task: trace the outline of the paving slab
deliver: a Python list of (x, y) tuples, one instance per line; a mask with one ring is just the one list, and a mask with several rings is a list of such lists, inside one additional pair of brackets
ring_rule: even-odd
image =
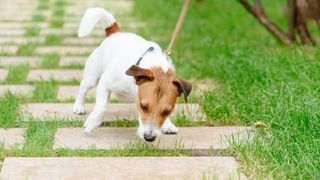
[(59, 70), (41, 69), (37, 69), (35, 70), (31, 70), (29, 73), (27, 77), (27, 81), (31, 81), (48, 80), (53, 79), (55, 80), (62, 81), (81, 80), (82, 78), (83, 71), (81, 70)]
[(25, 56), (27, 57), (19, 56), (2, 56), (4, 57), (0, 57), (0, 65), (3, 66), (7, 67), (11, 66), (15, 66), (23, 64), (28, 64), (32, 67), (35, 67), (39, 65), (41, 61), (40, 60), (38, 57), (33, 57)]
[[(30, 103), (26, 104), (21, 105), (22, 112), (25, 118), (23, 119), (27, 120), (31, 117), (37, 118), (40, 120), (55, 119), (64, 120), (62, 119), (69, 120), (84, 120), (87, 116), (92, 110), (95, 104), (85, 104), (86, 111), (86, 115), (77, 115), (73, 114), (73, 103)], [(106, 111), (104, 118), (104, 121), (112, 121), (124, 119), (131, 120), (136, 120), (138, 116), (135, 104), (131, 103), (126, 104), (124, 103), (119, 103), (113, 104), (109, 103), (107, 106)], [(201, 107), (197, 104), (177, 104), (174, 113), (171, 115), (174, 119), (178, 115), (184, 115), (187, 119), (192, 120), (201, 120), (205, 118), (201, 111)]]
[(7, 54), (16, 54), (17, 50), (18, 50), (18, 46), (14, 45), (3, 45), (5, 46), (0, 46), (0, 53)]
[(1, 179), (30, 179), (37, 180), (70, 179), (85, 180), (89, 179), (114, 180), (126, 179), (139, 180), (160, 179), (164, 180), (183, 179), (202, 179), (206, 178), (211, 179), (217, 178), (221, 180), (234, 179), (246, 179), (246, 176), (238, 171), (237, 163), (233, 157), (56, 157), (52, 158), (46, 157), (39, 158), (33, 157), (9, 157), (5, 159), (1, 173)]
[(89, 56), (64, 56), (60, 58), (59, 64), (60, 66), (64, 66), (79, 65), (84, 65), (88, 57)]
[(62, 42), (62, 44), (66, 45), (70, 45), (85, 46), (89, 46), (87, 45), (94, 46), (98, 46), (104, 39), (105, 38), (86, 37), (84, 38), (64, 38)]
[[(34, 22), (1, 22), (0, 25), (0, 29), (25, 29), (26, 27), (35, 26)], [(46, 28), (48, 27), (48, 23), (44, 22), (43, 23), (37, 22), (36, 27), (42, 28)]]
[[(90, 134), (85, 134), (83, 128), (59, 128), (56, 133), (53, 148), (88, 149), (93, 147), (99, 149), (120, 149), (128, 147), (134, 148), (134, 144), (141, 143), (145, 143), (136, 136), (137, 128), (125, 128), (99, 128)], [(162, 149), (171, 149), (173, 148), (199, 150), (207, 150), (211, 149), (216, 150), (222, 150), (227, 148), (229, 144), (228, 139), (232, 135), (236, 137), (244, 137), (247, 133), (247, 127), (235, 126), (223, 127), (219, 126), (217, 127), (179, 127), (179, 132), (175, 135), (162, 135), (156, 140), (152, 144)]]
[[(57, 99), (62, 100), (75, 99), (79, 90), (79, 86), (59, 86), (58, 88), (57, 95)], [(93, 88), (87, 92), (86, 98), (90, 99), (95, 98), (96, 88)]]
[(4, 69), (0, 69), (0, 81), (2, 81), (6, 79), (8, 72), (8, 70)]
[(20, 37), (14, 36), (16, 37), (9, 36), (11, 37), (0, 37), (0, 44), (17, 44), (34, 43), (42, 43), (44, 42), (44, 38), (40, 37)]
[(31, 96), (35, 88), (33, 86), (29, 85), (0, 85), (0, 95), (2, 95), (9, 91), (14, 94), (26, 96)]
[(0, 29), (0, 36), (20, 36), (24, 35), (25, 31), (24, 29), (12, 29), (9, 31), (6, 29)]
[(81, 46), (44, 46), (40, 46), (35, 49), (35, 53), (40, 54), (40, 55), (52, 53), (56, 53), (63, 56), (66, 55), (88, 55), (97, 47), (91, 46), (93, 47)]
[(0, 128), (0, 143), (4, 143), (4, 147), (7, 149), (11, 148), (12, 147), (21, 147), (24, 142), (24, 138), (23, 136), (25, 129), (21, 128), (7, 128), (9, 129)]

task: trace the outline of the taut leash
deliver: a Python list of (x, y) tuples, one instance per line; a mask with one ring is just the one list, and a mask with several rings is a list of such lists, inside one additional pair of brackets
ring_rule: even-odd
[(172, 36), (169, 44), (167, 48), (164, 52), (165, 53), (166, 53), (168, 57), (171, 54), (174, 43), (179, 32), (184, 21), (188, 8), (190, 1), (191, 0), (184, 0), (184, 2), (182, 10), (181, 10), (179, 18), (176, 24), (174, 32)]

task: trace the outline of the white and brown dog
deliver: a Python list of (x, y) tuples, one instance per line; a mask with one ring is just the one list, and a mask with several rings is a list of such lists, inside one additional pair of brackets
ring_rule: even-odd
[(108, 99), (111, 93), (115, 93), (119, 97), (123, 97), (128, 100), (135, 101), (139, 112), (139, 126), (137, 134), (141, 138), (150, 142), (155, 140), (161, 133), (170, 134), (176, 134), (178, 130), (168, 117), (173, 112), (177, 97), (184, 93), (185, 100), (192, 88), (191, 84), (174, 76), (174, 68), (169, 58), (156, 43), (149, 41), (133, 33), (125, 33), (121, 31), (113, 15), (101, 8), (91, 8), (86, 10), (79, 27), (78, 34), (79, 37), (87, 36), (99, 21), (105, 30), (107, 37), (92, 53), (86, 62), (83, 78), (81, 82), (80, 89), (75, 102), (73, 111), (77, 114), (84, 114), (84, 102), (87, 91), (97, 85), (96, 102), (93, 110), (88, 117), (84, 124), (85, 132), (90, 133), (101, 124), (105, 112)]

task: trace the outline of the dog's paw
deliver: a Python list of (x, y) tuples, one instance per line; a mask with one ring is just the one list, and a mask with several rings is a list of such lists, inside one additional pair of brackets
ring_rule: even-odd
[(85, 122), (83, 128), (84, 126), (84, 131), (86, 134), (90, 134), (91, 133), (97, 128), (100, 126), (101, 122), (99, 119), (100, 118), (93, 118), (91, 114), (90, 114), (86, 121)]
[(79, 103), (75, 102), (73, 108), (73, 113), (79, 115), (86, 113), (85, 112), (84, 104)]
[(170, 121), (166, 122), (165, 122), (162, 127), (161, 130), (162, 133), (165, 134), (177, 134), (178, 132), (178, 128)]

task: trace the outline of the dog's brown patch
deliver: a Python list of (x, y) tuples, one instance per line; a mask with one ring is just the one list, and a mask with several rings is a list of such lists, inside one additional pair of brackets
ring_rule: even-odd
[(105, 32), (107, 37), (117, 32), (121, 32), (121, 30), (118, 24), (116, 22), (114, 23), (109, 27), (105, 29)]
[(166, 72), (163, 71), (161, 67), (155, 67), (148, 69), (144, 69), (137, 66), (133, 66), (127, 70), (127, 74), (135, 77), (136, 83), (138, 86), (138, 93), (137, 97), (136, 102), (137, 107), (140, 113), (140, 117), (144, 124), (153, 125), (160, 128), (168, 116), (173, 112), (175, 105), (177, 97), (182, 93), (188, 96), (191, 90), (191, 84), (187, 82), (180, 79), (176, 78), (172, 69), (170, 69)]

